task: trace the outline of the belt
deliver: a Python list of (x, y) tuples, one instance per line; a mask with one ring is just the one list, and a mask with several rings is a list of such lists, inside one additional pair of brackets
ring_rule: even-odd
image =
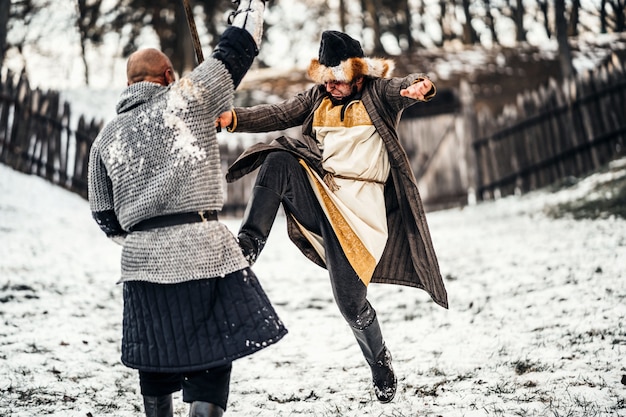
[(334, 178), (346, 179), (351, 180), (371, 183), (375, 183), (383, 185), (387, 184), (383, 181), (372, 179), (357, 177), (346, 176), (332, 173), (328, 172), (327, 171), (323, 178), (324, 183), (328, 186), (331, 191), (336, 191), (340, 189), (340, 186), (335, 183)]
[(154, 217), (143, 220), (129, 228), (129, 232), (144, 231), (157, 228), (167, 227), (190, 223), (213, 221), (219, 220), (218, 219), (216, 210), (208, 210), (206, 211), (180, 213), (176, 213)]

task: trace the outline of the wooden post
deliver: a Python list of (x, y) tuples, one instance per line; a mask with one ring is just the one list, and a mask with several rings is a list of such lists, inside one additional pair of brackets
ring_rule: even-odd
[(29, 145), (28, 139), (29, 133), (29, 128), (31, 119), (29, 111), (30, 111), (31, 92), (28, 82), (24, 73), (20, 77), (16, 90), (15, 103), (11, 136), (9, 147), (9, 165), (19, 171), (26, 172), (27, 161), (26, 157)]
[(13, 80), (14, 74), (9, 70), (3, 80), (0, 80), (0, 163), (8, 163), (11, 136), (9, 115), (11, 112), (11, 108), (15, 108), (14, 94), (14, 84)]
[(471, 204), (476, 202), (479, 185), (478, 182), (478, 155), (474, 150), (473, 145), (477, 138), (477, 124), (473, 92), (472, 94), (471, 87), (467, 81), (462, 80), (459, 89), (459, 98), (461, 105), (461, 114), (460, 125), (456, 130), (456, 135), (460, 143), (461, 155), (458, 167), (463, 188), (466, 190), (468, 201)]

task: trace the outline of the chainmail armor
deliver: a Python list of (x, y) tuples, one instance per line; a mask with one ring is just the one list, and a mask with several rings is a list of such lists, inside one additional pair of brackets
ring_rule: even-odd
[[(214, 122), (221, 113), (231, 108), (234, 92), (232, 78), (222, 62), (210, 57), (189, 74), (167, 87), (148, 82), (141, 82), (130, 85), (123, 93), (117, 107), (118, 116), (101, 131), (91, 148), (89, 168), (89, 197), (90, 207), (96, 218), (98, 213), (114, 210), (121, 227), (126, 230), (142, 220), (166, 214), (207, 210), (221, 210), (223, 203), (222, 172)], [(174, 283), (203, 278), (220, 277), (248, 266), (234, 237), (225, 225), (216, 221), (192, 223), (131, 233), (124, 240), (122, 255), (122, 271), (120, 281), (139, 280), (161, 283)]]

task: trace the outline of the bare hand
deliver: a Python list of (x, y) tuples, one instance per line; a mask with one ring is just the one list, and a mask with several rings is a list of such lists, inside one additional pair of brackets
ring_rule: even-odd
[(426, 95), (429, 93), (433, 86), (432, 82), (428, 79), (424, 79), (420, 81), (411, 85), (405, 89), (402, 89), (400, 92), (401, 96), (408, 97), (417, 100), (424, 100)]
[(215, 123), (215, 127), (218, 128), (225, 128), (231, 125), (232, 121), (232, 113), (229, 109), (229, 111), (224, 112), (216, 119)]

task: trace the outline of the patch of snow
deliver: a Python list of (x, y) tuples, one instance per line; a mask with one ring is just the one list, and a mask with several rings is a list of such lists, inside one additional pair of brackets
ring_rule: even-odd
[[(397, 396), (389, 405), (377, 403), (371, 384), (369, 370), (350, 331), (334, 303), (327, 273), (304, 258), (287, 238), (284, 216), (279, 216), (264, 251), (253, 269), (290, 332), (281, 342), (234, 363), (228, 415), (269, 417), (301, 415), (314, 416), (435, 416), (458, 417), (494, 415), (571, 416), (626, 416), (622, 378), (626, 375), (626, 220), (614, 218), (595, 220), (550, 219), (543, 214), (543, 207), (583, 195), (600, 176), (591, 176), (567, 190), (552, 193), (545, 191), (426, 214), (449, 296), (450, 310), (441, 309), (421, 290), (392, 285), (370, 284), (369, 299), (377, 312), (387, 344), (392, 353), (399, 383)], [(37, 177), (22, 174), (0, 165), (0, 314), (2, 318), (0, 353), (0, 415), (15, 417), (109, 415), (126, 417), (142, 415), (143, 409), (135, 371), (126, 368), (119, 362), (121, 329), (121, 287), (115, 284), (119, 276), (120, 247), (107, 240), (93, 221), (86, 201)], [(187, 416), (188, 408), (176, 395), (175, 416)], [(223, 220), (235, 232), (241, 219)]]

